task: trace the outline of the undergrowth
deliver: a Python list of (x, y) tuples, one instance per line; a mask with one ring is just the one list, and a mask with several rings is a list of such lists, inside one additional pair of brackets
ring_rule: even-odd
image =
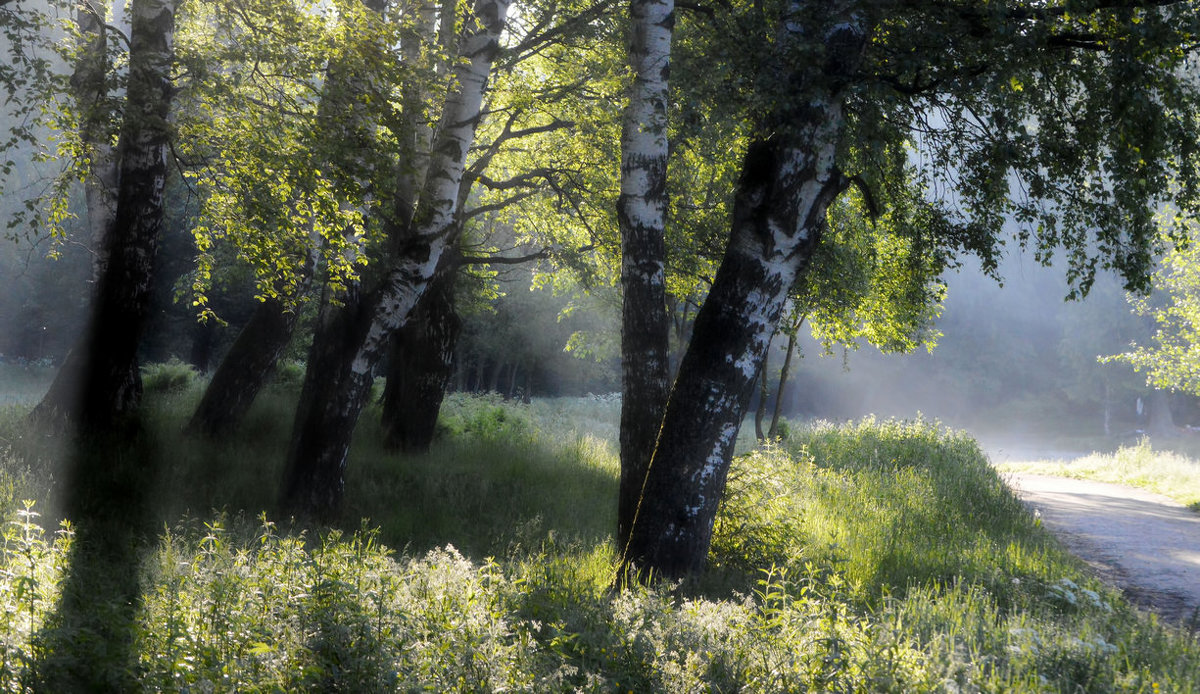
[[(181, 443), (176, 433), (196, 395), (190, 387), (156, 396), (146, 429), (173, 464), (163, 472), (159, 533), (138, 539), (128, 561), (137, 595), (117, 597), (79, 581), (87, 533), (43, 515), (53, 452), (11, 412), (0, 412), (0, 497), (6, 516), (0, 562), (0, 691), (62, 688), (62, 673), (85, 670), (116, 691), (930, 692), (935, 691), (1189, 692), (1200, 682), (1200, 651), (1195, 637), (1140, 612), (1093, 578), (1030, 519), (969, 438), (923, 421), (794, 427), (788, 441), (762, 447), (735, 459), (706, 577), (678, 584), (613, 590), (612, 528), (616, 486), (615, 405), (605, 399), (516, 405), (489, 398), (454, 397), (448, 403), (443, 437), (428, 455), (405, 457), (383, 452), (376, 424), (364, 419), (348, 469), (348, 518), (340, 528), (302, 528), (259, 511), (271, 507), (292, 390), (280, 387), (259, 405), (239, 437), (215, 444)], [(121, 600), (129, 619), (105, 630), (70, 615), (66, 594), (84, 595), (100, 615), (106, 600)]]

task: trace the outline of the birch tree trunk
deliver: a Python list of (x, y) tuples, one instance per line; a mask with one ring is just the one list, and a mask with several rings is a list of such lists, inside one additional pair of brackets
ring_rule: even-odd
[(259, 304), (216, 370), (187, 426), (187, 432), (210, 438), (216, 438), (232, 434), (243, 420), (261, 389), (265, 386), (293, 335), (299, 316), (299, 307), (287, 307), (278, 298), (269, 298)]
[(455, 65), (455, 86), (447, 97), (440, 124), (430, 152), (429, 166), (412, 224), (406, 229), (393, 227), (391, 255), (388, 272), (373, 290), (351, 287), (341, 299), (341, 307), (323, 303), (299, 405), (286, 467), (281, 502), (287, 512), (320, 520), (337, 515), (344, 490), (344, 473), (353, 430), (369, 395), (374, 369), (385, 352), (390, 336), (404, 324), (433, 277), (443, 250), (454, 242), (458, 228), (455, 217), (459, 187), (479, 118), (490, 68), (499, 50), (499, 38), (509, 6), (509, 0), (476, 0), (473, 11), (477, 23), (470, 23), (459, 43), (458, 55), (465, 60)]
[(108, 71), (108, 28), (105, 22), (105, 4), (92, 0), (86, 0), (77, 7), (76, 27), (86, 42), (70, 81), (75, 104), (80, 115), (79, 136), (90, 155), (84, 186), (87, 217), (93, 252), (93, 281), (98, 282), (105, 268), (105, 239), (115, 215), (118, 175), (116, 153), (110, 142), (109, 115), (111, 110)]
[(389, 356), (389, 374), (383, 396), (383, 425), (385, 444), (390, 448), (407, 452), (423, 452), (428, 450), (433, 440), (440, 409), (453, 368), (453, 358), (462, 322), (455, 310), (453, 299), (455, 272), (453, 268), (448, 271), (440, 271), (418, 304), (413, 316), (394, 335)]
[(824, 43), (825, 59), (819, 69), (797, 68), (786, 78), (804, 98), (786, 99), (757, 131), (774, 134), (751, 143), (745, 157), (734, 203), (731, 238), (708, 297), (697, 316), (693, 336), (668, 401), (659, 438), (648, 469), (645, 486), (622, 563), (642, 576), (678, 577), (699, 571), (704, 566), (736, 439), (764, 357), (777, 326), (790, 289), (799, 274), (806, 270), (825, 224), (826, 209), (847, 183), (836, 167), (837, 150), (845, 130), (844, 83), (858, 65), (867, 34), (860, 20), (846, 11), (829, 5), (808, 9), (810, 27), (788, 20), (781, 41), (796, 40), (801, 32), (817, 30), (805, 39)]
[[(228, 435), (236, 429), (269, 379), (294, 333), (298, 320), (299, 306), (288, 307), (284, 301), (272, 298), (260, 304), (223, 359), (187, 427), (189, 432), (212, 438)], [(358, 74), (337, 57), (327, 64), (325, 87), (318, 109), (318, 122), (342, 124), (336, 130), (348, 148), (352, 143), (368, 139), (369, 122), (357, 100), (369, 89), (373, 75)], [(319, 260), (316, 247), (321, 241), (310, 231), (314, 249), (307, 261), (295, 292), (289, 299), (296, 300), (308, 291)], [(421, 38), (426, 40), (432, 31), (431, 3), (421, 7), (423, 25), (431, 27)], [(405, 46), (406, 59), (416, 62), (420, 48), (420, 41), (414, 40)], [(381, 15), (387, 4), (381, 0), (365, 0), (363, 5)], [(417, 154), (406, 147), (401, 156), (401, 162), (410, 162)], [(399, 194), (410, 200), (413, 196), (402, 181)], [(311, 165), (320, 170), (330, 164), (318, 157)], [(415, 109), (417, 105), (405, 100), (405, 109)], [(412, 213), (410, 202), (405, 209)]]
[[(431, 443), (453, 358), (453, 350), (462, 323), (454, 312), (452, 286), (455, 270), (439, 270), (435, 285), (418, 304), (414, 323), (396, 331), (391, 338), (381, 419), (386, 447), (394, 450), (426, 451)], [(397, 176), (397, 208), (402, 211), (404, 225), (410, 223), (428, 168), (428, 159), (434, 132), (427, 124), (410, 117), (407, 131), (400, 139), (400, 157), (402, 169)], [(445, 44), (447, 33), (452, 37), (455, 5), (428, 1), (420, 7), (419, 39), (404, 47), (406, 59), (414, 63), (419, 59), (422, 48), (436, 41), (445, 48), (447, 56), (452, 46)], [(420, 114), (429, 100), (429, 93), (413, 85), (405, 85), (400, 92), (405, 113)], [(447, 68), (446, 61), (439, 60), (435, 67), (437, 74), (442, 76)], [(448, 315), (437, 315), (438, 307), (450, 311)], [(435, 394), (432, 390), (438, 383), (441, 391)]]
[[(110, 131), (107, 121), (111, 107), (108, 74), (108, 29), (104, 21), (105, 7), (97, 2), (82, 2), (76, 10), (76, 28), (84, 42), (70, 80), (72, 94), (79, 117), (78, 135), (89, 155), (84, 185), (90, 248), (92, 253), (92, 303), (106, 265), (107, 237), (115, 215), (118, 175), (116, 153), (110, 142)], [(80, 351), (84, 346), (81, 338), (61, 365), (55, 380), (35, 412), (40, 417), (59, 410), (65, 415), (70, 401), (78, 396), (86, 361)]]
[(134, 411), (140, 402), (141, 386), (136, 353), (148, 309), (154, 263), (163, 217), (163, 202), (170, 131), (168, 120), (171, 98), (170, 76), (173, 59), (174, 0), (135, 0), (132, 5), (128, 81), (123, 120), (116, 156), (119, 161), (119, 181), (114, 212), (101, 251), (103, 262), (88, 329), (68, 360), (78, 360), (77, 365), (65, 364), (33, 416), (61, 417), (91, 429), (105, 429)]
[(670, 51), (674, 19), (674, 0), (631, 0), (629, 60), (635, 77), (624, 117), (622, 136), (621, 193), (616, 206), (622, 241), (622, 359), (623, 393), (620, 426), (621, 472), (618, 509), (618, 546), (626, 545), (646, 478), (646, 471), (658, 432), (669, 386), (669, 330), (665, 286), (665, 223), (667, 203), (666, 182), (668, 151), (667, 121)]

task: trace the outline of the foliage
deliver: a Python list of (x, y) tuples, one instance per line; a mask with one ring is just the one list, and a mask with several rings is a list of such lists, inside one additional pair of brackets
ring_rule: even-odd
[(500, 440), (519, 445), (533, 437), (532, 423), (523, 406), (505, 403), (500, 396), (493, 394), (476, 397), (451, 394), (444, 403), (448, 414), (439, 419), (440, 435), (458, 439), (468, 434), (484, 440)]
[(140, 367), (144, 390), (149, 393), (177, 393), (187, 389), (198, 379), (199, 374), (193, 366), (174, 358), (166, 362), (149, 364)]
[(1200, 290), (1200, 252), (1195, 241), (1195, 227), (1190, 227), (1191, 242), (1177, 246), (1164, 256), (1152, 279), (1153, 293), (1147, 296), (1130, 295), (1129, 300), (1135, 314), (1153, 322), (1153, 335), (1132, 345), (1130, 351), (1106, 357), (1102, 361), (1121, 361), (1132, 365), (1135, 370), (1145, 373), (1147, 384), (1163, 389), (1180, 390), (1200, 395)]
[(391, 116), (390, 85), (425, 79), (422, 66), (405, 64), (386, 46), (395, 46), (411, 27), (413, 13), (401, 13), (403, 21), (387, 22), (361, 4), (332, 7), (302, 0), (295, 2), (196, 3), (189, 6), (179, 31), (177, 59), (183, 69), (178, 103), (180, 152), (186, 161), (197, 163), (185, 175), (202, 204), (194, 232), (198, 253), (192, 288), (195, 303), (208, 313), (207, 296), (216, 272), (234, 256), (254, 269), (259, 294), (298, 302), (313, 256), (318, 254), (335, 288), (356, 278), (367, 258), (366, 247), (378, 229), (367, 224), (379, 195), (369, 191), (387, 187), (388, 140), (397, 134), (380, 127)]
[(785, 446), (770, 445), (738, 458), (731, 471), (730, 486), (714, 540), (714, 558), (721, 564), (744, 568), (774, 563), (793, 571), (814, 560), (835, 565), (860, 597), (866, 598), (886, 589), (900, 595), (909, 583), (952, 582), (956, 576), (969, 575), (986, 581), (991, 574), (1019, 577), (1043, 573), (1045, 546), (1029, 545), (1013, 557), (997, 559), (997, 548), (1010, 547), (1028, 533), (1029, 520), (1020, 505), (989, 465), (975, 442), (962, 434), (943, 432), (936, 423), (890, 421), (879, 423), (869, 419), (842, 427), (829, 424), (793, 428)]
[[(138, 554), (140, 595), (124, 636), (135, 658), (128, 682), (131, 690), (437, 691), (873, 691), (1194, 691), (1200, 668), (1195, 639), (1137, 612), (1092, 579), (1041, 530), (1004, 489), (971, 440), (928, 423), (872, 422), (799, 428), (787, 446), (772, 445), (737, 459), (713, 557), (720, 569), (705, 582), (611, 591), (613, 552), (606, 539), (614, 516), (581, 508), (604, 476), (612, 498), (617, 470), (612, 444), (574, 430), (611, 428), (615, 409), (609, 399), (546, 402), (520, 408), (485, 398), (449, 404), (466, 421), (522, 420), (509, 452), (506, 433), (471, 446), (472, 434), (441, 443), (446, 455), (402, 461), (418, 470), (412, 482), (452, 463), (460, 466), (436, 484), (409, 488), (406, 497), (435, 525), (434, 506), (448, 507), (464, 524), (395, 553), (370, 523), (392, 524), (395, 502), (372, 507), (373, 521), (340, 529), (302, 529), (238, 511), (174, 517)], [(108, 652), (79, 624), (57, 619), (57, 599), (78, 555), (72, 533), (46, 534), (31, 506), (9, 503), (0, 558), (0, 690), (20, 691), (46, 663), (63, 670)], [(147, 426), (166, 431), (187, 412), (174, 400), (151, 400), (153, 412), (170, 405), (183, 412)], [(546, 481), (514, 476), (518, 457), (534, 458)], [(249, 440), (230, 443), (224, 454), (262, 457)], [(377, 485), (396, 475), (395, 458), (362, 484)], [(577, 516), (594, 526), (594, 532), (560, 532)], [(20, 464), (24, 449), (2, 459), (6, 475)], [(254, 478), (234, 476), (223, 484), (259, 485)], [(536, 487), (527, 499), (519, 487)]]
[[(926, 219), (907, 219), (915, 211), (897, 203), (876, 221), (864, 218), (862, 197), (851, 194), (841, 197), (830, 213), (830, 227), (813, 257), (813, 270), (802, 275), (792, 293), (791, 324), (784, 331), (795, 329), (807, 317), (814, 336), (830, 354), (835, 343), (856, 349), (860, 338), (886, 352), (911, 352), (921, 345), (931, 352), (940, 334), (934, 328), (934, 322), (940, 315), (946, 287), (938, 278), (944, 268), (944, 260), (932, 247), (902, 231), (906, 225), (928, 224)], [(915, 205), (918, 217), (922, 206)], [(910, 206), (917, 201), (905, 200)]]
[[(70, 18), (71, 4), (53, 1), (42, 3), (8, 3), (0, 9), (6, 59), (0, 71), (0, 80), (6, 92), (0, 115), (5, 130), (0, 135), (1, 152), (0, 181), (7, 198), (21, 199), (23, 205), (5, 210), (6, 238), (36, 238), (47, 234), (58, 241), (49, 251), (54, 256), (67, 234), (66, 226), (73, 216), (69, 196), (73, 183), (84, 180), (94, 153), (80, 137), (81, 121), (96, 116), (73, 103), (70, 97), (69, 70), (87, 49), (87, 39)], [(103, 81), (119, 85), (123, 76), (110, 64)], [(111, 135), (115, 136), (115, 120), (109, 112), (98, 117)]]

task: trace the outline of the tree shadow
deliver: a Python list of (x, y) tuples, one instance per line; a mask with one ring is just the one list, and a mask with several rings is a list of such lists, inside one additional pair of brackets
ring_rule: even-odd
[(134, 647), (141, 594), (141, 558), (154, 536), (149, 500), (154, 486), (157, 455), (155, 443), (136, 421), (128, 421), (108, 431), (77, 435), (69, 460), (69, 472), (63, 486), (62, 510), (76, 530), (58, 603), (39, 632), (33, 682), (35, 692), (123, 692), (137, 689), (139, 658)]

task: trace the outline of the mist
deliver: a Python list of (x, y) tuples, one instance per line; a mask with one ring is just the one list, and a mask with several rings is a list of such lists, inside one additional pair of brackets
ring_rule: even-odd
[[(1127, 364), (1099, 364), (1097, 357), (1123, 352), (1133, 340), (1144, 340), (1150, 326), (1132, 312), (1119, 278), (1102, 272), (1085, 299), (1066, 301), (1069, 290), (1062, 267), (1040, 265), (1029, 254), (1011, 250), (999, 267), (1001, 282), (985, 275), (971, 260), (944, 278), (948, 288), (943, 312), (935, 327), (943, 334), (931, 352), (921, 348), (911, 354), (885, 354), (866, 344), (828, 352), (802, 330), (802, 359), (792, 367), (794, 376), (784, 395), (783, 411), (796, 419), (852, 420), (868, 416), (908, 419), (921, 417), (970, 431), (997, 454), (1019, 447), (1070, 447), (1082, 441), (1135, 439), (1145, 424), (1144, 404), (1152, 390)], [(1177, 426), (1195, 423), (1195, 397), (1172, 394), (1170, 405)], [(778, 369), (783, 357), (777, 345), (769, 368)], [(1143, 416), (1138, 415), (1138, 399), (1143, 399)]]

